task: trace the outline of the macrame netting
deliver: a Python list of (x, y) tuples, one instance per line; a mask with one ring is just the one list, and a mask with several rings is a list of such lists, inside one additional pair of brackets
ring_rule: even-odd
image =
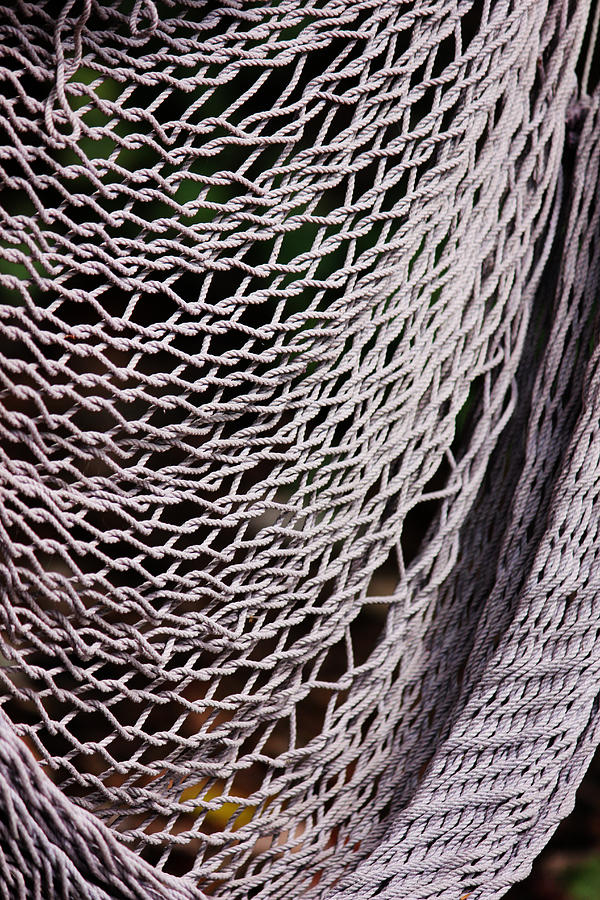
[(13, 900), (191, 900), (195, 898), (493, 900), (521, 877), (565, 813), (600, 737), (600, 358), (596, 349), (600, 262), (600, 95), (595, 86), (598, 10), (587, 0), (163, 0), (0, 3), (0, 845), (0, 896)]

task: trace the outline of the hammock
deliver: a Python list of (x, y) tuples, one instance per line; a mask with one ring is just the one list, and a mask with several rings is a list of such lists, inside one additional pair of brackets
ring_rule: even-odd
[(0, 0), (0, 590), (0, 897), (10, 900), (158, 900), (318, 898), (329, 900), (494, 900), (521, 878), (565, 814), (600, 738), (600, 359), (597, 339), (600, 262), (600, 92), (596, 86), (598, 6), (584, 0), (63, 0)]

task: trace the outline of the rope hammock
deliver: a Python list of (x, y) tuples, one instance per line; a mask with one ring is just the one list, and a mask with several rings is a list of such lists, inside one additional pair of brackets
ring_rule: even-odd
[(600, 110), (597, 3), (576, 0), (0, 0), (0, 896), (6, 900), (296, 900), (494, 900), (524, 875), (563, 817), (600, 739), (600, 227)]

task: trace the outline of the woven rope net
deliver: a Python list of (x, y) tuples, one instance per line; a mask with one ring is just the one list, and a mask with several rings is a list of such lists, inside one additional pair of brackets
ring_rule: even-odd
[(9, 900), (275, 898), (497, 898), (522, 876), (571, 803), (599, 737), (598, 704), (600, 677), (600, 370), (596, 347), (600, 265), (599, 96), (595, 86), (598, 11), (587, 0), (209, 0), (24, 2), (0, 3), (0, 717), (0, 895)]

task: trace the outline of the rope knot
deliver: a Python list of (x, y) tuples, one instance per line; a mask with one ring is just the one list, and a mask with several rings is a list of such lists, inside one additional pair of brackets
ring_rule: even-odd
[[(54, 31), (54, 45), (56, 65), (54, 85), (47, 99), (45, 110), (45, 123), (48, 132), (55, 142), (63, 145), (70, 140), (77, 140), (80, 133), (80, 124), (77, 116), (71, 108), (66, 97), (65, 88), (66, 83), (81, 63), (82, 51), (82, 32), (90, 16), (92, 0), (83, 0), (83, 8), (74, 26), (72, 35), (73, 51), (69, 57), (66, 52), (66, 41), (63, 36), (69, 14), (79, 0), (67, 0), (58, 18)], [(67, 132), (59, 130), (64, 119), (71, 130)]]
[[(91, 14), (92, 0), (67, 0), (64, 5), (56, 23), (54, 32), (55, 70), (54, 84), (46, 102), (44, 114), (46, 129), (55, 144), (62, 146), (69, 142), (78, 140), (81, 132), (81, 127), (77, 113), (72, 109), (68, 101), (65, 88), (66, 84), (81, 64), (82, 56), (82, 34)], [(133, 37), (145, 37), (154, 32), (159, 22), (159, 17), (154, 0), (136, 0), (129, 19), (130, 30)], [(73, 9), (81, 2), (81, 11), (73, 26), (71, 36), (67, 37), (68, 31), (67, 24)], [(67, 53), (67, 46), (73, 49)]]
[[(153, 32), (157, 27), (159, 20), (158, 14), (154, 0), (137, 0), (130, 16), (130, 28), (132, 35), (137, 36), (143, 33)], [(148, 20), (148, 24), (140, 26), (140, 21)]]

